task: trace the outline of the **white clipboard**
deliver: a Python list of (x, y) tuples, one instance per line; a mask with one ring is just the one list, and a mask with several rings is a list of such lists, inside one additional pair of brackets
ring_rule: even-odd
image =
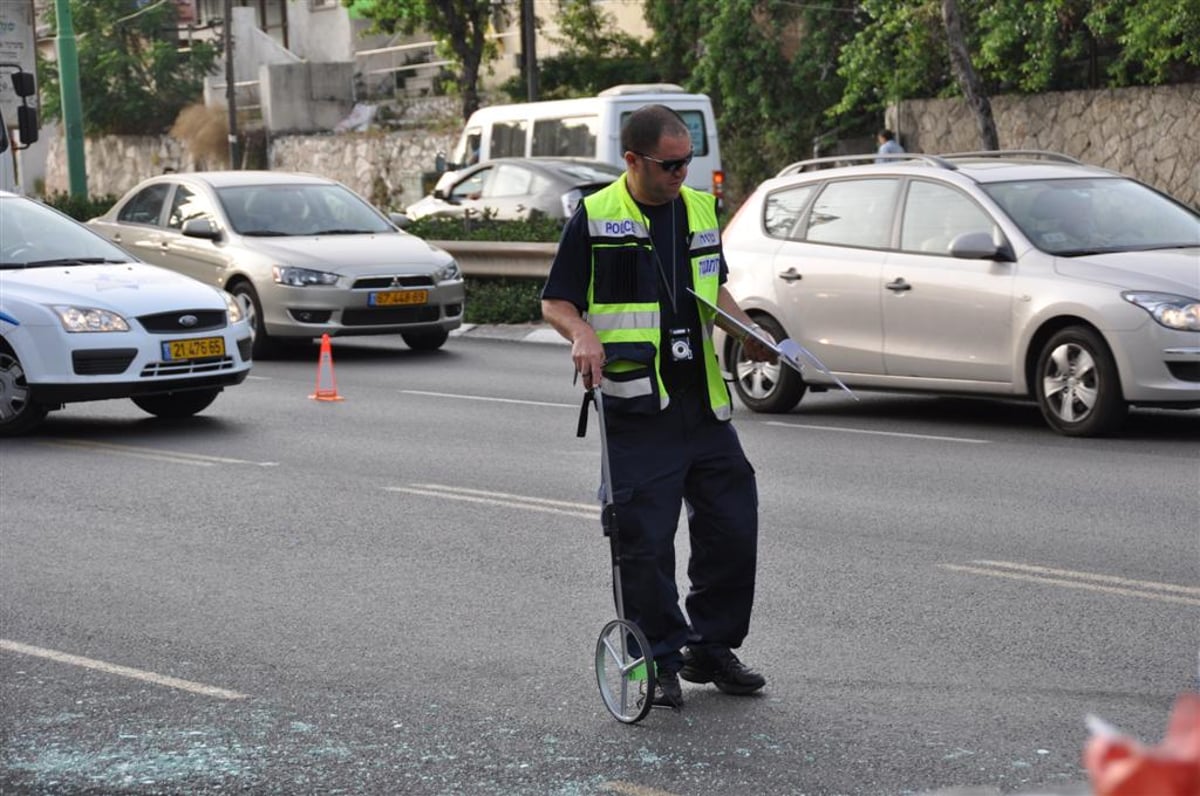
[(686, 289), (702, 304), (715, 312), (721, 328), (741, 341), (750, 336), (775, 354), (782, 361), (803, 376), (804, 360), (808, 360), (816, 369), (827, 376), (852, 398), (858, 402), (859, 398), (809, 350), (797, 342), (789, 338), (776, 342), (756, 328), (748, 326), (710, 301), (701, 296), (690, 287)]

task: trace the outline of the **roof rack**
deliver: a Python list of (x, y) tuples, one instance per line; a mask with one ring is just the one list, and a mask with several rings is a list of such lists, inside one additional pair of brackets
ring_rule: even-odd
[(1044, 150), (1029, 150), (994, 150), (966, 152), (943, 154), (938, 157), (953, 159), (973, 157), (984, 158), (1003, 158), (1012, 157), (1016, 158), (1033, 157), (1079, 165), (1083, 165), (1083, 162), (1075, 158), (1061, 153)]
[(787, 165), (774, 176), (780, 177), (805, 171), (810, 166), (833, 163), (876, 162), (876, 160), (919, 161), (947, 170), (957, 170), (957, 166), (945, 159), (946, 156), (931, 155), (920, 153), (892, 153), (882, 154), (873, 153), (869, 154), (830, 156), (803, 160)]

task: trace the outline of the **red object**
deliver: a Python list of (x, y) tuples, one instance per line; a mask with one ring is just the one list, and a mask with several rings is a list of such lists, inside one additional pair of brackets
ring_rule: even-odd
[(1161, 744), (1155, 747), (1148, 747), (1125, 735), (1104, 733), (1092, 735), (1084, 748), (1084, 761), (1096, 796), (1200, 796), (1200, 693), (1185, 693), (1178, 697), (1169, 720), (1166, 734)]
[(345, 399), (338, 392), (334, 373), (330, 338), (327, 333), (322, 335), (319, 358), (315, 392), (308, 398), (320, 401), (341, 401)]

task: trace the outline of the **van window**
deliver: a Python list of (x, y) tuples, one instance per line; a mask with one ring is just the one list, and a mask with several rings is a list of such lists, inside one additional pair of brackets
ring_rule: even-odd
[(524, 157), (527, 134), (527, 123), (523, 121), (513, 121), (511, 122), (498, 122), (493, 125), (490, 139), (489, 152), (491, 158), (506, 157)]
[[(706, 156), (709, 151), (704, 114), (701, 110), (685, 110), (673, 109), (681, 116), (688, 128), (695, 156)], [(633, 111), (622, 112), (620, 121), (622, 128)]]
[(599, 119), (596, 115), (537, 120), (534, 125), (531, 156), (550, 156), (596, 158)]

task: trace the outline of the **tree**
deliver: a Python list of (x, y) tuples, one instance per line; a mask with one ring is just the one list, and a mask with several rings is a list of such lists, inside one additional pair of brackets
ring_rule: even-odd
[(449, 49), (461, 68), (458, 84), (462, 94), (462, 111), (465, 120), (480, 106), (479, 79), (483, 65), (496, 56), (494, 42), (489, 42), (487, 35), (493, 15), (506, 15), (505, 7), (490, 0), (343, 0), (343, 4), (372, 22), (371, 32), (394, 33), (399, 31), (410, 35), (420, 30), (438, 40)]
[(644, 16), (649, 26), (656, 32), (651, 42), (654, 62), (662, 73), (664, 81), (685, 84), (694, 73), (702, 54), (702, 39), (711, 19), (711, 9), (708, 3), (699, 3), (694, 0), (645, 0)]
[[(72, 0), (70, 5), (77, 42), (80, 87), (85, 134), (160, 134), (170, 127), (181, 109), (201, 98), (204, 78), (210, 71), (219, 53), (215, 45), (193, 40), (186, 51), (180, 49), (177, 35), (175, 3), (155, 3), (138, 10), (127, 0)], [(57, 66), (53, 62), (39, 60), (43, 116), (51, 120), (61, 118), (61, 91)], [(52, 8), (49, 21), (56, 26)]]
[[(963, 0), (960, 5), (963, 33), (961, 39), (975, 66), (984, 93), (1023, 93), (1193, 81), (1200, 77), (1200, 0), (1045, 0), (1036, 3), (1025, 0)], [(948, 42), (938, 0), (861, 0), (865, 20), (862, 29), (841, 53), (839, 71), (847, 84), (835, 111), (839, 113), (876, 109), (901, 98), (953, 96), (961, 91), (950, 64)]]
[[(606, 88), (619, 83), (651, 82), (664, 79), (661, 70), (652, 57), (650, 47), (635, 37), (617, 29), (613, 15), (604, 11), (592, 0), (558, 0), (557, 24), (559, 33), (547, 37), (562, 48), (558, 54), (541, 60), (539, 67), (542, 98), (547, 99), (594, 95)], [(511, 96), (523, 98), (522, 88), (515, 79), (503, 87)]]
[[(703, 48), (688, 87), (708, 93), (714, 102), (722, 145), (722, 157), (728, 178), (727, 195), (732, 207), (756, 184), (790, 162), (808, 157), (814, 142), (827, 133), (831, 124), (825, 112), (841, 96), (842, 82), (837, 73), (837, 53), (858, 28), (854, 16), (830, 4), (800, 4), (783, 0), (724, 0), (716, 7), (707, 7)], [(670, 27), (656, 32), (657, 37), (671, 36)]]
[(989, 98), (974, 68), (964, 32), (959, 7), (957, 0), (942, 0), (942, 14), (951, 65), (959, 87), (966, 98), (976, 120), (984, 150), (999, 150), (999, 141)]

